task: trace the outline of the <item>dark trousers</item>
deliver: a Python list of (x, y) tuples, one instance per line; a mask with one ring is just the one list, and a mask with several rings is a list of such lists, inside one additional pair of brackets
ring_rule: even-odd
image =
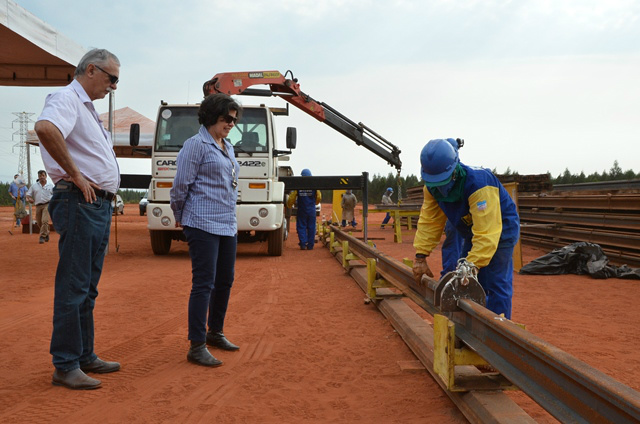
[(296, 230), (298, 235), (299, 241), (299, 245), (304, 248), (311, 251), (314, 247), (316, 228), (316, 223), (315, 208), (312, 214), (298, 212), (296, 219)]
[(205, 342), (206, 337), (207, 325), (212, 332), (223, 332), (224, 323), (231, 289), (234, 279), (237, 240), (237, 236), (219, 236), (191, 227), (184, 227), (183, 231), (187, 239), (192, 263), (192, 287), (189, 300), (188, 315), (188, 339), (194, 342)]
[(94, 351), (94, 330), (93, 311), (98, 294), (97, 287), (101, 275), (106, 248), (109, 240), (112, 211), (111, 202), (98, 197), (93, 203), (87, 203), (82, 193), (70, 183), (58, 183), (49, 204), (49, 212), (56, 225), (56, 230), (59, 234), (59, 259), (55, 279), (53, 327), (50, 349), (55, 367), (61, 371), (67, 372), (94, 361), (97, 357)]

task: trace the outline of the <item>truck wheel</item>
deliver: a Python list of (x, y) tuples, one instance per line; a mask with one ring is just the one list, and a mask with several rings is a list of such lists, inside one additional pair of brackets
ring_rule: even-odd
[(283, 222), (279, 229), (271, 232), (270, 231), (267, 238), (268, 246), (268, 256), (281, 256), (283, 252), (284, 243), (284, 239), (286, 222)]
[(171, 232), (167, 231), (150, 230), (150, 237), (152, 250), (155, 255), (165, 255), (169, 253), (171, 244)]

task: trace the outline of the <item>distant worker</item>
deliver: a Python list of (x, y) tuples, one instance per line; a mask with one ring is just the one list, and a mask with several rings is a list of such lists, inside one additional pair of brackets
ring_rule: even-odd
[(423, 274), (433, 277), (425, 259), (439, 243), (447, 218), (464, 240), (461, 265), (479, 269), (478, 279), (487, 294), (487, 308), (497, 314), (504, 314), (506, 318), (511, 318), (511, 301), (513, 293), (513, 251), (519, 237), (519, 218), (515, 204), (503, 186), (490, 170), (464, 165), (459, 160), (458, 153), (447, 140), (440, 139), (428, 141), (421, 153), (421, 173), (425, 186), (423, 190), (424, 197), (414, 241), (416, 252), (413, 269), (414, 278), (420, 285)]
[(26, 195), (27, 200), (36, 206), (35, 218), (39, 228), (39, 243), (42, 244), (49, 241), (49, 223), (50, 219), (48, 209), (49, 202), (53, 193), (53, 185), (47, 181), (47, 174), (45, 170), (40, 170), (38, 173), (38, 179), (30, 188)]
[(25, 196), (26, 196), (27, 188), (22, 178), (19, 174), (15, 174), (14, 178), (9, 187), (8, 191), (12, 199), (12, 203), (14, 207), (14, 215), (16, 219), (16, 227), (19, 227), (21, 224), (21, 219), (26, 216), (26, 212), (24, 208)]
[[(382, 197), (381, 202), (384, 205), (394, 205), (394, 203), (391, 198), (392, 195), (394, 191), (391, 187), (388, 187)], [(387, 212), (385, 217), (382, 222), (381, 227), (381, 229), (384, 229), (384, 227), (389, 221), (391, 217), (390, 213), (388, 212)]]
[(355, 228), (357, 224), (355, 217), (355, 207), (357, 203), (357, 198), (352, 192), (352, 190), (346, 190), (342, 197), (341, 201), (342, 215), (342, 219), (341, 226), (344, 228), (347, 224), (348, 221), (352, 227)]
[(222, 362), (213, 356), (205, 345), (209, 345), (227, 351), (235, 351), (240, 348), (224, 337), (223, 329), (232, 285), (234, 281), (237, 243), (237, 225), (236, 208), (239, 165), (235, 158), (233, 146), (227, 137), (242, 114), (243, 108), (227, 94), (218, 93), (206, 97), (200, 105), (198, 116), (200, 127), (197, 134), (186, 140), (177, 157), (177, 169), (170, 195), (170, 204), (176, 221), (175, 226), (182, 228), (188, 243), (192, 266), (192, 285), (188, 305), (188, 337), (190, 344), (187, 360), (198, 365), (212, 367), (221, 366)]
[(73, 82), (47, 96), (43, 110), (34, 127), (40, 141), (42, 161), (55, 186), (49, 206), (49, 212), (59, 235), (58, 253), (59, 259), (55, 277), (53, 316), (53, 328), (50, 349), (55, 370), (51, 383), (73, 389), (95, 389), (100, 387), (101, 381), (90, 377), (84, 373), (110, 373), (120, 370), (120, 363), (101, 360), (94, 351), (94, 309), (110, 233), (113, 208), (111, 204), (120, 183), (120, 171), (110, 135), (103, 126), (93, 102), (116, 90), (119, 79), (120, 62), (116, 56), (104, 49), (92, 49), (83, 56), (76, 67)]
[[(444, 227), (445, 239), (442, 244), (441, 250), (442, 256), (442, 266), (441, 277), (456, 269), (458, 259), (462, 256), (462, 252), (464, 240), (456, 230), (448, 219)], [(457, 152), (464, 144), (464, 140), (460, 139), (447, 138), (447, 140)]]
[[(286, 205), (291, 208), (297, 200), (297, 207), (296, 228), (299, 240), (299, 245), (301, 250), (311, 250), (314, 248), (316, 228), (316, 205), (321, 202), (321, 195), (320, 191), (311, 189), (306, 189), (294, 191), (290, 194)], [(301, 176), (312, 176), (311, 171), (308, 169), (302, 169)]]

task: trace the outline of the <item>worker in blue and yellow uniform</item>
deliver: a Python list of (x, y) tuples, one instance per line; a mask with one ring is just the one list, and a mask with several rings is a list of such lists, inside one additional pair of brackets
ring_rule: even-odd
[[(462, 252), (464, 241), (451, 222), (452, 221), (447, 220), (444, 229), (445, 239), (442, 244), (441, 250), (442, 258), (442, 263), (441, 278), (449, 272), (456, 270), (458, 259), (462, 257)], [(448, 141), (457, 152), (463, 144), (463, 140), (459, 139), (447, 138), (446, 141)]]
[(419, 284), (424, 273), (433, 277), (426, 261), (427, 257), (439, 243), (447, 218), (464, 240), (460, 265), (479, 268), (478, 280), (487, 294), (487, 309), (511, 319), (511, 300), (513, 293), (513, 251), (519, 237), (519, 218), (515, 204), (497, 178), (487, 169), (472, 167), (460, 163), (458, 153), (447, 140), (440, 139), (428, 141), (421, 153), (421, 172), (424, 183), (424, 200), (421, 210), (414, 242), (416, 253), (413, 269), (413, 276)]
[[(316, 228), (316, 205), (320, 203), (321, 199), (321, 193), (317, 190), (304, 189), (304, 190), (293, 191), (288, 197), (287, 205), (290, 209), (297, 200), (297, 209), (296, 228), (299, 240), (299, 245), (301, 250), (312, 250), (314, 247)], [(301, 176), (312, 176), (311, 171), (308, 169), (302, 169)]]

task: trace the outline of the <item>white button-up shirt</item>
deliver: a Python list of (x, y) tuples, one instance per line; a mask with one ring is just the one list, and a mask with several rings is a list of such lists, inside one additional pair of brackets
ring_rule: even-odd
[[(97, 184), (104, 190), (115, 193), (120, 185), (120, 172), (109, 133), (105, 130), (91, 101), (81, 84), (74, 79), (69, 85), (47, 96), (43, 110), (37, 121), (46, 120), (55, 125), (60, 131), (65, 140), (71, 157), (84, 177)], [(64, 178), (69, 181), (70, 177), (66, 172), (50, 155), (41, 144), (41, 156), (48, 174), (55, 183)]]
[(38, 179), (29, 189), (26, 195), (33, 198), (35, 205), (45, 204), (49, 202), (52, 196), (52, 192), (54, 187), (52, 184), (47, 181), (43, 187)]

